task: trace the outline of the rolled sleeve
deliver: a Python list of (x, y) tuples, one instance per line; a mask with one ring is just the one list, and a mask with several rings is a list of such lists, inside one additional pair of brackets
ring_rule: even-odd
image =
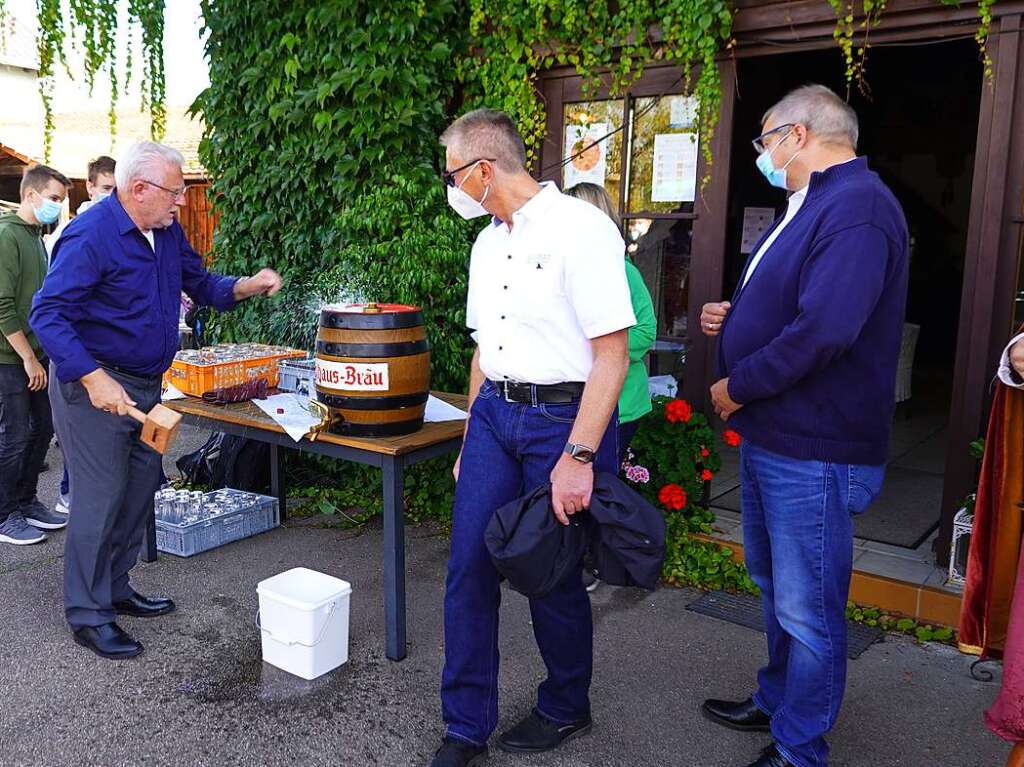
[(1001, 381), (1008, 386), (1020, 389), (1024, 389), (1024, 380), (1014, 369), (1010, 360), (1010, 355), (1012, 350), (1015, 345), (1024, 341), (1024, 333), (1022, 333), (1010, 341), (1003, 353), (998, 372), (998, 376)]
[(625, 246), (622, 238), (612, 222), (601, 213), (591, 226), (589, 221), (585, 235), (580, 237), (580, 252), (567, 260), (565, 268), (566, 289), (579, 324), (587, 338), (592, 339), (635, 326), (636, 320), (632, 306), (624, 259)]

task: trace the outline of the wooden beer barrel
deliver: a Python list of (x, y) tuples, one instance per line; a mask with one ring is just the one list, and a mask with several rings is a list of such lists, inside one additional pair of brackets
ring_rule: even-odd
[(327, 305), (321, 312), (315, 357), (315, 382), (318, 401), (330, 410), (329, 432), (351, 436), (376, 437), (408, 434), (420, 430), (430, 387), (430, 356), (422, 312), (418, 307), (390, 304)]

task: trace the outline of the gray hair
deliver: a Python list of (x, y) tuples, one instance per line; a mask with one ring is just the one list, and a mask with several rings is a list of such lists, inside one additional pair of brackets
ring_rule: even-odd
[(501, 169), (510, 172), (523, 170), (526, 163), (526, 155), (525, 144), (512, 119), (505, 112), (484, 108), (469, 112), (455, 120), (441, 135), (440, 142), (443, 146), (454, 148), (464, 160), (493, 159)]
[(127, 147), (116, 162), (115, 171), (115, 183), (118, 188), (127, 189), (133, 180), (142, 180), (156, 182), (168, 164), (180, 167), (184, 164), (184, 158), (178, 150), (152, 141), (138, 141)]
[(762, 119), (762, 125), (773, 117), (778, 125), (798, 123), (805, 126), (808, 131), (827, 143), (849, 144), (856, 150), (859, 136), (858, 118), (855, 111), (832, 90), (822, 85), (814, 84), (800, 87), (792, 91), (765, 113)]

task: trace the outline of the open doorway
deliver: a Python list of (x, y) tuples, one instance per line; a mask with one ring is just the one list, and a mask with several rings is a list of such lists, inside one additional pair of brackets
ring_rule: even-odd
[[(920, 549), (935, 532), (940, 522), (947, 441), (977, 129), (983, 74), (973, 40), (871, 48), (868, 63), (869, 94), (854, 91), (849, 100), (861, 119), (859, 151), (893, 191), (903, 207), (911, 235), (910, 281), (901, 368), (897, 383), (897, 410), (889, 453), (886, 487), (874, 508), (855, 522), (857, 537), (909, 549)], [(835, 49), (738, 60), (737, 99), (734, 115), (723, 296), (731, 296), (740, 278), (756, 222), (783, 210), (785, 203), (778, 191), (770, 188), (756, 169), (750, 140), (759, 134), (761, 115), (791, 89), (813, 81), (827, 85), (841, 95), (846, 92), (841, 56)], [(738, 472), (725, 470), (711, 492), (713, 507), (739, 512)]]

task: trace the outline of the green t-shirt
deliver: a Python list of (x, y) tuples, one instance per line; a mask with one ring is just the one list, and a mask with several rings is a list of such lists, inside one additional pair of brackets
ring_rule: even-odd
[(627, 423), (639, 419), (652, 409), (645, 358), (655, 342), (657, 323), (652, 300), (639, 269), (627, 258), (625, 264), (633, 311), (638, 323), (628, 330), (629, 355), (630, 363), (619, 401), (619, 423)]

